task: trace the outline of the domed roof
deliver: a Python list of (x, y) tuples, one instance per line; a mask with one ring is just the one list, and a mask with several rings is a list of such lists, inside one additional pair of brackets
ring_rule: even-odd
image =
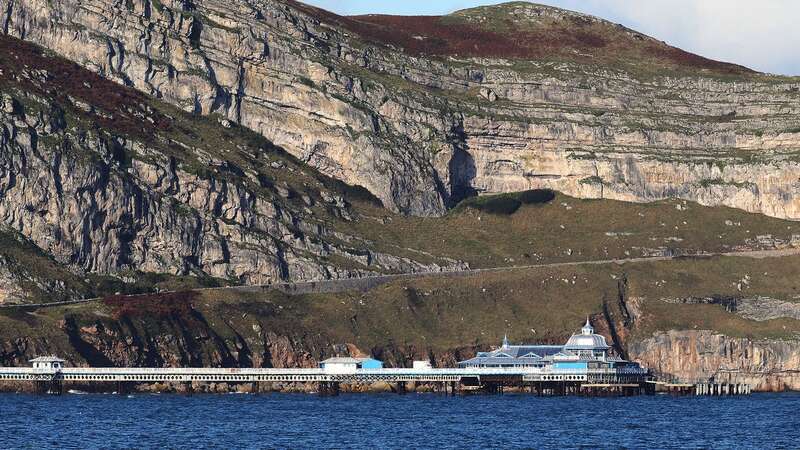
[(600, 349), (606, 349), (610, 348), (607, 344), (605, 338), (599, 334), (594, 334), (594, 330), (588, 320), (582, 329), (580, 334), (573, 335), (567, 342), (565, 346), (565, 350), (577, 350)]

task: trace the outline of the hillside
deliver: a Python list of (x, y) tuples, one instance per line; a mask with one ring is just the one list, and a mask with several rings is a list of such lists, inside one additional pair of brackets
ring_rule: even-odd
[[(506, 332), (513, 342), (561, 343), (589, 317), (621, 354), (640, 360), (662, 376), (688, 379), (709, 378), (750, 383), (758, 390), (800, 389), (798, 372), (800, 320), (797, 279), (798, 256), (771, 259), (723, 258), (646, 263), (593, 265), (582, 267), (540, 268), (457, 277), (430, 277), (410, 281), (398, 280), (366, 291), (288, 296), (276, 290), (250, 291), (220, 290), (130, 298), (50, 308), (0, 309), (0, 364), (24, 365), (31, 356), (54, 352), (73, 363), (97, 366), (146, 366), (309, 367), (330, 355), (368, 353), (393, 366), (408, 366), (413, 359), (431, 358), (437, 365), (448, 365), (498, 344)], [(776, 308), (768, 305), (784, 304), (779, 313)]]
[[(134, 290), (182, 286), (266, 283), (274, 281), (350, 277), (383, 272), (426, 270), (457, 264), (451, 260), (429, 256), (426, 263), (373, 251), (370, 244), (358, 236), (335, 230), (353, 221), (352, 202), (378, 202), (368, 194), (317, 173), (260, 136), (222, 120), (195, 117), (128, 88), (116, 84), (34, 46), (8, 37), (0, 37), (0, 91), (2, 98), (0, 149), (0, 216), (7, 243), (0, 252), (13, 271), (23, 268), (30, 274), (7, 278), (26, 279), (30, 298), (40, 299), (50, 292), (55, 299), (126, 291), (141, 282)], [(104, 283), (83, 280), (81, 274), (117, 277)], [(33, 284), (62, 283), (51, 289)], [(8, 295), (20, 300), (26, 295)]]
[[(2, 162), (0, 218), (9, 233), (2, 254), (32, 273), (15, 279), (41, 279), (39, 288), (27, 281), (30, 299), (60, 299), (171, 287), (297, 281), (448, 268), (509, 266), (517, 264), (767, 248), (792, 245), (798, 233), (789, 222), (723, 208), (708, 208), (675, 201), (646, 205), (545, 196), (511, 210), (492, 211), (492, 204), (513, 200), (512, 196), (467, 201), (442, 218), (408, 218), (388, 211), (369, 194), (320, 174), (258, 135), (218, 117), (198, 118), (133, 90), (118, 85), (32, 45), (7, 37), (0, 38), (0, 85), (4, 107), (0, 115), (6, 131), (0, 143)], [(103, 282), (82, 280), (80, 273), (118, 277)], [(54, 288), (43, 288), (46, 278), (76, 281)], [(5, 297), (25, 298), (20, 292)], [(43, 265), (42, 258), (54, 259)]]
[[(797, 388), (798, 286), (800, 234), (800, 82), (694, 56), (597, 18), (518, 2), (424, 19), (380, 16), (341, 17), (288, 0), (241, 2), (0, 1), (3, 28), (0, 51), (0, 364), (22, 364), (36, 354), (59, 353), (75, 364), (307, 366), (330, 354), (362, 351), (398, 365), (429, 354), (441, 365), (495, 344), (504, 331), (517, 341), (560, 342), (589, 314), (620, 351), (666, 375), (693, 378), (714, 375), (752, 382), (764, 390)], [(352, 279), (397, 273), (426, 274), (327, 292), (291, 295), (274, 288), (276, 283)], [(707, 255), (790, 248), (789, 254)], [(83, 298), (98, 298), (87, 303), (40, 306)]]
[(343, 17), (296, 2), (286, 2), (294, 7), (329, 23), (336, 24), (375, 44), (397, 47), (414, 56), (487, 58), (499, 58), (600, 65), (648, 74), (665, 73), (728, 75), (744, 77), (757, 74), (746, 67), (712, 60), (679, 49), (620, 25), (599, 18), (562, 9), (520, 1), (461, 10), (446, 16), (406, 16), (370, 15)]
[[(54, 3), (37, 0), (23, 2), (1, 1), (6, 33), (44, 46), (100, 74), (194, 113), (219, 115), (255, 131), (326, 175), (367, 189), (393, 211), (416, 216), (441, 215), (469, 195), (551, 188), (576, 197), (644, 202), (675, 197), (712, 206), (722, 205), (783, 218), (800, 219), (799, 191), (800, 85), (797, 79), (756, 74), (740, 67), (706, 60), (596, 18), (535, 5), (515, 3), (459, 12), (442, 18), (341, 17), (291, 1), (236, 2), (112, 2), (104, 0)], [(470, 38), (488, 44), (475, 47)]]
[(390, 212), (364, 190), (350, 187), (315, 171), (260, 136), (220, 118), (199, 118), (105, 79), (30, 44), (6, 37), (0, 39), (0, 89), (5, 107), (0, 114), (5, 131), (0, 144), (0, 192), (5, 200), (0, 207), (5, 244), (0, 252), (6, 285), (2, 301), (49, 301), (166, 289), (343, 278), (373, 274), (516, 265), (774, 248), (797, 245), (799, 233), (793, 223), (725, 208), (710, 208), (678, 201), (638, 205), (606, 200), (581, 200), (543, 190), (468, 200), (440, 219), (407, 217)]

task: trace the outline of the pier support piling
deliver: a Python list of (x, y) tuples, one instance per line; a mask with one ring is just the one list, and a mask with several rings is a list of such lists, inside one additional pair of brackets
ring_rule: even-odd
[(330, 382), (319, 382), (318, 392), (320, 396), (338, 396), (340, 392), (340, 383), (335, 381)]
[(37, 394), (42, 395), (63, 395), (63, 382), (57, 378), (52, 380), (38, 380), (34, 382), (35, 386), (35, 390)]

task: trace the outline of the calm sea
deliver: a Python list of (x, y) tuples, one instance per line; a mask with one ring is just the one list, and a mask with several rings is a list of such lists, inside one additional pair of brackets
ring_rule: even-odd
[(428, 394), (391, 395), (359, 394), (325, 398), (301, 394), (223, 395), (66, 395), (59, 397), (0, 394), (0, 448), (311, 448), (543, 448), (800, 448), (800, 394), (757, 394), (747, 397), (704, 398), (663, 396), (618, 398), (540, 398), (516, 394), (450, 397)]

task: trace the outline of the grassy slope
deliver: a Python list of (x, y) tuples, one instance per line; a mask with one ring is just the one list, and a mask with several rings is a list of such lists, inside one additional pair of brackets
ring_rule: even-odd
[[(716, 305), (675, 305), (662, 302), (661, 298), (682, 296), (741, 295), (736, 289), (736, 281), (748, 273), (752, 281), (744, 296), (766, 295), (793, 300), (800, 292), (800, 256), (759, 260), (739, 257), (722, 257), (713, 259), (518, 270), (462, 277), (456, 282), (451, 278), (434, 277), (393, 282), (366, 292), (288, 296), (275, 291), (260, 293), (242, 293), (229, 290), (205, 291), (191, 302), (218, 336), (227, 342), (235, 342), (240, 336), (249, 342), (258, 342), (260, 329), (288, 337), (316, 356), (332, 353), (332, 344), (352, 343), (365, 351), (382, 352), (396, 347), (423, 357), (429, 350), (437, 353), (495, 345), (506, 331), (512, 341), (560, 343), (579, 327), (588, 315), (600, 315), (604, 301), (614, 301), (619, 293), (618, 281), (624, 276), (628, 281), (628, 297), (639, 299), (642, 313), (633, 330), (634, 338), (648, 335), (657, 330), (682, 329), (712, 329), (731, 336), (780, 339), (800, 335), (800, 320), (781, 319), (758, 322), (744, 319)], [(66, 316), (74, 318), (79, 326), (91, 326), (99, 321), (115, 320), (125, 314), (151, 336), (174, 332), (173, 326), (182, 314), (190, 324), (197, 316), (188, 316), (184, 307), (175, 302), (173, 311), (157, 305), (138, 304), (122, 313), (118, 306), (100, 303), (39, 309), (29, 312), (0, 309), (0, 326), (6, 339), (22, 336), (47, 338), (51, 347), (69, 349), (57, 323)]]
[[(554, 201), (543, 205), (524, 205), (512, 215), (491, 214), (466, 206), (460, 207), (443, 218), (416, 218), (397, 216), (361, 203), (355, 209), (364, 214), (361, 218), (342, 227), (344, 231), (371, 239), (374, 248), (390, 253), (403, 255), (425, 262), (433, 262), (443, 256), (465, 261), (475, 268), (511, 266), (558, 262), (637, 257), (660, 248), (682, 253), (731, 251), (745, 246), (758, 235), (770, 234), (785, 240), (798, 233), (796, 223), (725, 208), (710, 208), (678, 201), (666, 201), (648, 204), (634, 204), (605, 200), (580, 200), (558, 194)], [(175, 290), (218, 284), (218, 281), (158, 274), (128, 273), (140, 282), (126, 285), (116, 278), (89, 276), (89, 284), (29, 244), (5, 245), (3, 252), (40, 278), (64, 280), (70, 288), (87, 296), (111, 294), (115, 292), (145, 292), (153, 288)], [(32, 301), (58, 300), (62, 298), (29, 287)], [(388, 217), (387, 223), (381, 223), (376, 217)], [(676, 204), (686, 209), (677, 210)]]
[[(730, 336), (758, 338), (775, 338), (798, 337), (800, 333), (800, 321), (787, 318), (763, 321), (748, 320), (726, 311), (723, 306), (702, 304), (670, 304), (658, 300), (666, 298), (706, 297), (714, 295), (751, 298), (761, 296), (796, 302), (800, 301), (800, 256), (759, 259), (735, 258), (721, 258), (710, 260), (694, 260), (674, 261), (656, 264), (655, 267), (666, 269), (650, 272), (648, 265), (634, 265), (629, 278), (629, 295), (644, 298), (645, 319), (635, 332), (640, 335), (648, 335), (657, 330), (684, 329), (711, 329)], [(747, 277), (750, 285), (742, 285), (740, 281)]]
[[(724, 207), (706, 207), (678, 200), (668, 200), (645, 204), (635, 204), (609, 200), (582, 200), (559, 194), (550, 203), (524, 205), (511, 215), (487, 213), (475, 208), (476, 201), (484, 204), (505, 196), (496, 196), (468, 201), (442, 218), (427, 218), (388, 216), (388, 223), (366, 219), (349, 226), (378, 243), (380, 248), (410, 248), (469, 262), (474, 268), (534, 264), (542, 262), (572, 261), (639, 257), (664, 248), (683, 253), (710, 252), (723, 252), (743, 247), (758, 235), (770, 235), (788, 241), (793, 234), (800, 234), (800, 224)], [(387, 216), (379, 210), (364, 209), (364, 215), (374, 217)]]
[[(309, 314), (302, 319), (308, 329), (332, 330), (339, 339), (355, 342), (367, 348), (385, 342), (441, 349), (457, 348), (464, 345), (489, 345), (498, 342), (505, 332), (514, 341), (560, 342), (576, 330), (588, 314), (600, 314), (604, 300), (613, 301), (618, 294), (618, 281), (624, 275), (629, 281), (629, 296), (642, 297), (644, 317), (636, 332), (645, 335), (657, 330), (702, 328), (716, 330), (732, 336), (785, 337), (800, 334), (800, 321), (785, 319), (757, 322), (743, 319), (719, 306), (666, 304), (659, 299), (670, 296), (737, 295), (736, 283), (746, 272), (755, 278), (746, 295), (769, 295), (790, 300), (799, 293), (800, 257), (793, 257), (759, 260), (726, 257), (700, 261), (679, 261), (548, 269), (532, 269), (498, 273), (488, 273), (461, 279), (433, 278), (410, 282), (395, 282), (366, 293), (304, 296), (303, 301), (311, 302)], [(662, 280), (668, 281), (664, 287), (655, 284)], [(754, 276), (767, 271), (769, 276)]]

